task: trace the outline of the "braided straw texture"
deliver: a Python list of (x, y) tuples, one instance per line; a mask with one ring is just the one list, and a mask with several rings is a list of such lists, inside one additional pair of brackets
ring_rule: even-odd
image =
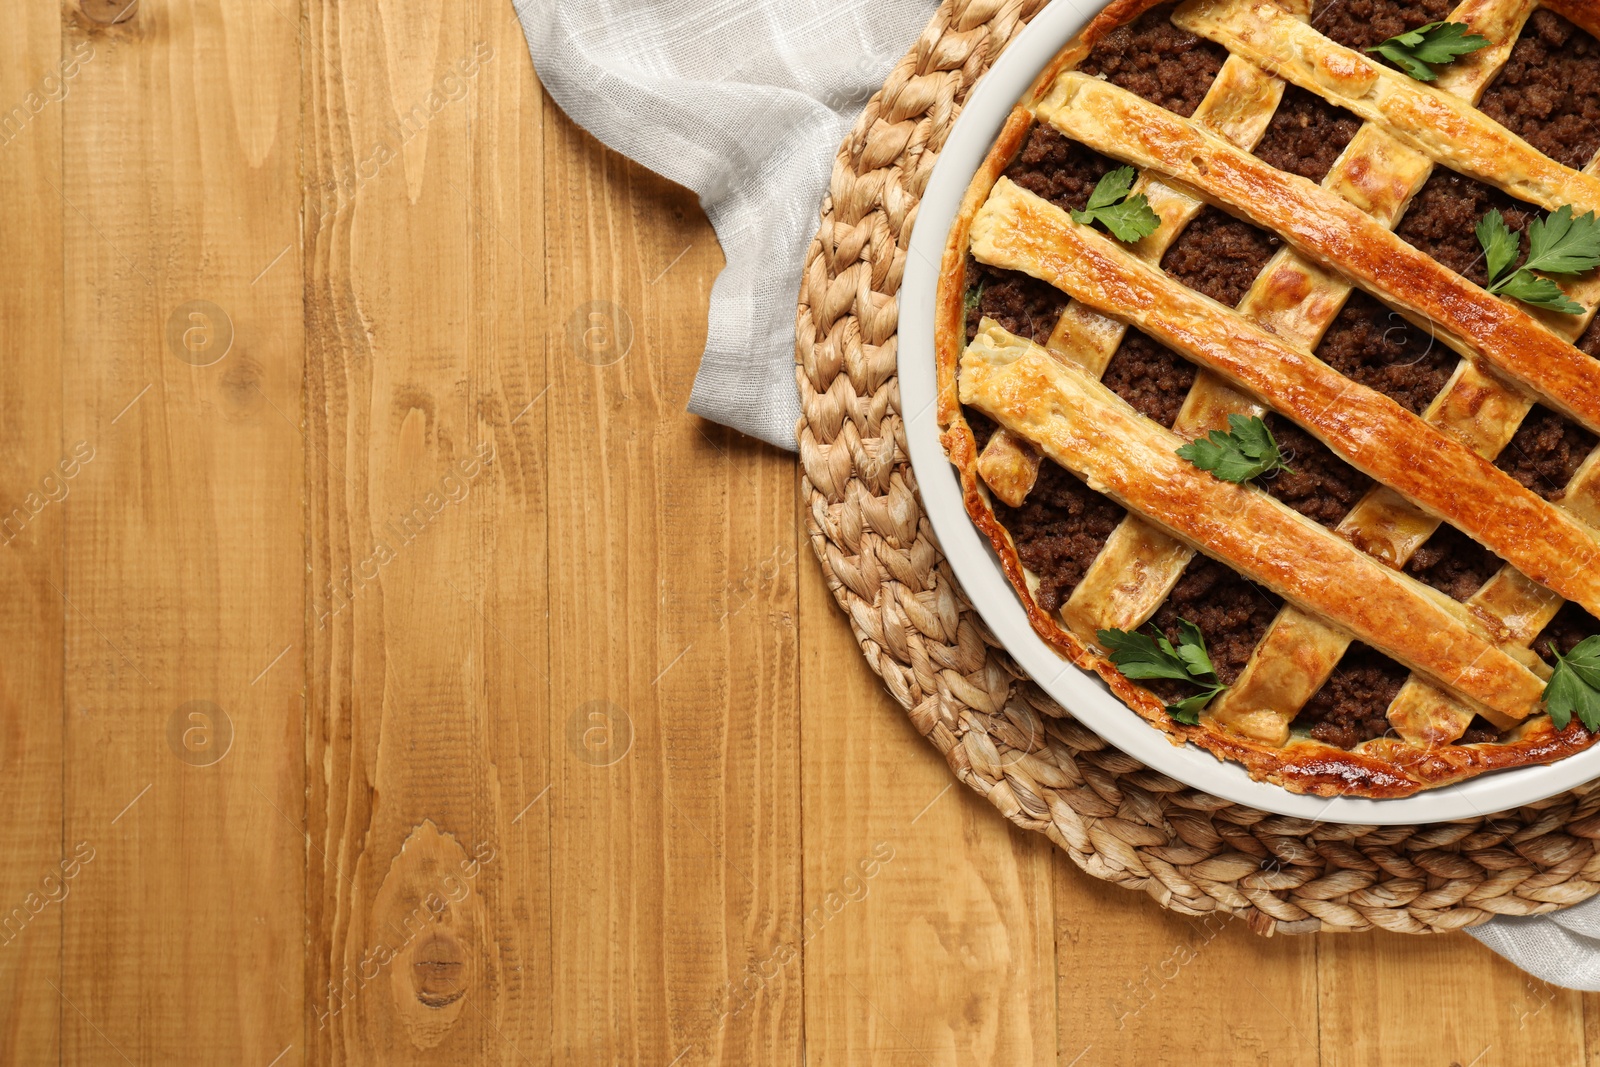
[(803, 411), (797, 430), (810, 536), (830, 587), (848, 617), (864, 655), (919, 730), (944, 754), (956, 776), (1020, 826), (1044, 833), (1092, 876), (1148, 893), (1163, 906), (1191, 915), (1231, 912), (1261, 934), (1384, 929), (1417, 933), (1457, 930), (1499, 915), (1534, 915), (1573, 905), (1600, 891), (1600, 791), (1586, 788), (1516, 811), (1465, 823), (1396, 827), (1332, 825), (1268, 814), (1191, 789), (1108, 746), (1047, 696), (1013, 664), (960, 592), (926, 521), (908, 457), (896, 378), (897, 294), (920, 196), (968, 90), (1046, 0), (945, 0), (910, 52), (897, 64), (840, 149), (802, 281), (797, 322), (797, 376)]

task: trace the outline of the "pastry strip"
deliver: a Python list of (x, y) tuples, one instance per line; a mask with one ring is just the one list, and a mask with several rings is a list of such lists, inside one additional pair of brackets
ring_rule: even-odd
[(1297, 176), (1279, 171), (1177, 116), (1111, 84), (1076, 73), (1062, 74), (1038, 112), (1064, 133), (1098, 150), (1196, 188), (1249, 220), (1274, 231), (1309, 256), (1329, 264), (1393, 306), (1439, 324), (1481, 360), (1509, 374), (1581, 424), (1600, 433), (1600, 363), (1553, 333), (1523, 308), (1493, 296), (1411, 246), (1350, 202)]
[(1538, 581), (1587, 606), (1600, 604), (1600, 543), (1589, 528), (1525, 488), (1457, 440), (1439, 432), (1385, 396), (1345, 378), (1324, 363), (1139, 260), (1104, 235), (1073, 222), (1066, 213), (1002, 177), (972, 222), (972, 253), (982, 262), (1027, 272), (1096, 307), (1136, 325), (1172, 349), (1221, 374), (1307, 428), (1358, 469), (1457, 526)]
[[(1529, 646), (1564, 604), (1556, 593), (1531, 581), (1509, 563), (1493, 576), (1466, 603), (1501, 625), (1508, 641)], [(1422, 678), (1412, 677), (1405, 683), (1388, 710), (1388, 719), (1402, 738), (1421, 743), (1448, 744), (1460, 738), (1469, 726), (1474, 710), (1459, 703)], [(1600, 448), (1589, 455), (1557, 499), (1561, 506), (1592, 525), (1600, 526)], [(1572, 297), (1590, 309), (1589, 319), (1600, 302), (1600, 274), (1593, 274), (1569, 292)], [(1600, 155), (1585, 168), (1588, 173), (1600, 172)], [(1503, 730), (1507, 724), (1496, 722)]]
[[(1130, 514), (1121, 522), (1086, 571), (1060, 612), (1060, 619), (1090, 643), (1099, 628), (1131, 629), (1141, 625), (1168, 595), (1192, 556), (1192, 551)], [(1351, 288), (1345, 281), (1285, 248), (1267, 265), (1238, 309), (1283, 338), (1313, 348)], [(1392, 226), (1403, 207), (1432, 170), (1432, 162), (1368, 124), (1360, 130), (1323, 183)], [(1237, 56), (1230, 56), (1192, 118), (1195, 122), (1250, 150), (1257, 144), (1280, 101), (1283, 82)], [(1498, 42), (1447, 68), (1439, 83), (1462, 95), (1476, 97), (1504, 64), (1533, 5), (1532, 0), (1468, 0), (1451, 14), (1451, 20), (1484, 25), (1483, 6), (1507, 9), (1493, 19), (1489, 35)], [(1125, 327), (1073, 300), (1045, 346), (1098, 376), (1120, 343)], [(1264, 415), (1261, 404), (1202, 368), (1172, 428), (1187, 438), (1225, 427), (1228, 414)], [(1038, 470), (1037, 453), (1003, 429), (995, 433), (977, 466), (996, 495), (1015, 508), (1031, 489)], [(1133, 248), (1154, 264), (1195, 214), (1199, 204), (1142, 174), (1139, 185), (1151, 189), (1152, 205), (1162, 221), (1160, 229)], [(1302, 5), (1299, 18), (1309, 15), (1309, 5)]]
[[(1552, 160), (1473, 106), (1473, 101), (1416, 80), (1364, 54), (1338, 44), (1266, 0), (1192, 0), (1175, 11), (1172, 21), (1183, 29), (1211, 39), (1268, 70), (1380, 126), (1407, 145), (1445, 165), (1499, 187), (1511, 195), (1551, 210), (1568, 203), (1580, 212), (1600, 209), (1600, 181)], [(1497, 40), (1495, 18), (1508, 10), (1490, 4), (1473, 28)]]
[[(1245, 149), (1252, 150), (1264, 134), (1282, 98), (1285, 85), (1243, 58), (1228, 58), (1192, 116), (1193, 121)], [(1076, 301), (1070, 301), (1045, 345), (1048, 350), (1099, 378), (1122, 342), (1126, 326)], [(1021, 505), (1036, 481), (1039, 459), (1032, 447), (1002, 428), (993, 435), (976, 462), (979, 473), (994, 495), (1013, 508)], [(1159, 228), (1133, 246), (1135, 255), (1155, 265), (1206, 205), (1142, 173), (1130, 192), (1145, 194), (1160, 220)], [(1215, 415), (1219, 421), (1195, 427), (1193, 433), (1226, 426), (1226, 411)]]
[(1183, 439), (1140, 415), (1096, 379), (1051, 357), (1046, 351), (987, 322), (960, 361), (960, 399), (1040, 446), (1045, 455), (1081, 476), (1096, 489), (1315, 615), (1330, 617), (1360, 639), (1453, 690), (1508, 718), (1519, 719), (1534, 711), (1545, 685), (1539, 676), (1489, 640), (1482, 627), (1461, 606), (1399, 572), (1386, 568), (1331, 532), (1255, 488), (1221, 481), (1175, 455)]
[[(1348, 645), (1348, 638), (1305, 618), (1285, 618), (1299, 613), (1287, 607), (1259, 642), (1236, 685), (1210, 711), (1226, 721), (1231, 716), (1269, 741), (1267, 708), (1275, 709), (1286, 738), (1288, 723), (1332, 673)], [(1527, 398), (1462, 363), (1423, 417), (1467, 443), (1486, 458), (1494, 458), (1510, 440), (1531, 405)], [(1386, 487), (1377, 486), (1354, 507), (1337, 528), (1342, 535), (1392, 566), (1403, 567), (1440, 524)], [(1507, 565), (1466, 602), (1498, 627), (1504, 639), (1527, 647), (1561, 607), (1561, 598)], [(1428, 743), (1451, 743), (1465, 732), (1474, 713), (1425, 681), (1410, 678), (1388, 708), (1388, 719), (1403, 739)], [(1584, 464), (1557, 502), (1591, 525), (1600, 524), (1600, 456), (1598, 452)], [(1582, 334), (1600, 301), (1600, 275), (1592, 274), (1569, 288), (1569, 294), (1588, 310), (1582, 315), (1552, 316), (1552, 329), (1571, 338)], [(1490, 718), (1504, 730), (1514, 724)]]
[[(1087, 640), (1100, 628), (1132, 629), (1143, 623), (1168, 595), (1192, 557), (1190, 549), (1131, 515), (1120, 524), (1073, 591), (1062, 611), (1064, 622)], [(1351, 292), (1348, 282), (1285, 246), (1261, 269), (1237, 311), (1292, 345), (1312, 350)], [(1324, 181), (1337, 187), (1352, 180), (1362, 185), (1353, 192), (1390, 226), (1431, 170), (1431, 162), (1368, 125), (1358, 132)], [(1218, 377), (1202, 369), (1172, 428), (1181, 435), (1194, 438), (1213, 428), (1225, 428), (1227, 413), (1262, 415), (1265, 409)]]
[[(959, 218), (946, 244), (938, 302), (936, 349), (939, 368), (939, 410), (945, 448), (961, 473), (967, 510), (993, 543), (1009, 578), (1023, 591), (1031, 622), (1045, 640), (1076, 664), (1098, 671), (1124, 701), (1171, 735), (1197, 741), (1221, 758), (1241, 760), (1256, 778), (1277, 782), (1295, 791), (1328, 795), (1401, 796), (1501, 767), (1549, 760), (1584, 749), (1593, 738), (1578, 727), (1557, 733), (1543, 716), (1498, 745), (1425, 746), (1400, 738), (1380, 738), (1346, 753), (1322, 744), (1299, 745), (1283, 750), (1221, 728), (1210, 714), (1200, 728), (1172, 725), (1151, 693), (1124, 678), (1097, 652), (1063, 629), (1026, 594), (1037, 582), (1020, 562), (1010, 536), (999, 523), (978, 478), (971, 434), (960, 421), (956, 373), (966, 341), (960, 309), (972, 218), (1025, 138), (1034, 118), (1030, 112), (1064, 70), (1075, 66), (1097, 39), (1094, 29), (1121, 24), (1143, 12), (1153, 0), (1117, 0), (1091, 27), (1082, 40), (1068, 47), (1049, 65), (1015, 111), (967, 191)], [(1388, 179), (1378, 165), (1340, 191), (1359, 205), (1361, 188), (1381, 188)], [(1497, 48), (1493, 46), (1441, 69), (1440, 88)], [(1463, 11), (1487, 11), (1502, 0), (1468, 0), (1447, 18), (1485, 28), (1476, 18), (1458, 18)], [(1594, 0), (1550, 4), (1586, 29), (1590, 26), (1567, 10), (1575, 5), (1591, 24), (1597, 11), (1586, 10)], [(1216, 389), (1217, 379), (1203, 371), (1190, 398), (1191, 405)], [(1441, 340), (1470, 359), (1473, 351), (1445, 333)], [(1369, 124), (1357, 137), (1381, 132)], [(1406, 154), (1417, 155), (1389, 138), (1384, 138)], [(1477, 621), (1492, 626), (1494, 611)], [(1503, 0), (1508, 3), (1527, 6), (1527, 0)], [(1488, 451), (1476, 437), (1472, 447)], [(1293, 312), (1288, 299), (1278, 305)]]
[[(1210, 715), (1228, 728), (1273, 745), (1288, 741), (1290, 723), (1331, 674), (1349, 646), (1349, 637), (1287, 605), (1264, 633), (1236, 684), (1208, 709)], [(1408, 201), (1433, 172), (1432, 160), (1402, 145), (1369, 122), (1323, 181), (1323, 187), (1364, 208), (1378, 222), (1392, 229)], [(1470, 361), (1463, 361), (1422, 417), (1453, 434), (1488, 459), (1504, 447), (1531, 406), (1531, 400), (1481, 373)], [(1338, 525), (1338, 533), (1395, 568), (1402, 567), (1439, 526), (1439, 520), (1381, 484), (1373, 488)], [(1449, 21), (1466, 23), (1496, 43), (1445, 69), (1439, 85), (1474, 103), (1505, 62), (1535, 4), (1526, 0), (1469, 0), (1449, 15)], [(1307, 297), (1295, 321), (1273, 331), (1314, 347), (1339, 305)], [(1586, 316), (1554, 316), (1553, 328), (1571, 339), (1588, 323)], [(1348, 286), (1338, 282), (1324, 296), (1348, 294)], [(1307, 268), (1311, 266), (1292, 250), (1284, 258)], [(1311, 267), (1306, 276), (1309, 283), (1326, 272)], [(1270, 276), (1264, 271), (1256, 289)]]
[[(1499, 624), (1508, 642), (1528, 647), (1562, 607), (1563, 601), (1556, 593), (1529, 580), (1514, 567), (1507, 565), (1489, 579), (1466, 603), (1483, 616)], [(1452, 743), (1462, 736), (1470, 725), (1474, 710), (1460, 703), (1424, 679), (1413, 675), (1406, 681), (1387, 711), (1388, 719), (1403, 739), (1429, 743)], [(1592, 523), (1600, 520), (1600, 449), (1586, 459), (1566, 488), (1562, 503)], [(1491, 718), (1502, 730), (1511, 725)]]

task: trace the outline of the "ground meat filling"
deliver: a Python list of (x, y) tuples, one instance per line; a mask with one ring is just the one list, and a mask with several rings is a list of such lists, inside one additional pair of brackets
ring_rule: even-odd
[(1451, 525), (1445, 524), (1423, 544), (1404, 568), (1407, 574), (1459, 601), (1465, 601), (1477, 592), (1487, 580), (1501, 569), (1501, 560)]
[(992, 318), (1010, 333), (1043, 344), (1049, 337), (1069, 299), (1060, 290), (1025, 273), (987, 266), (969, 256), (967, 267), (966, 337), (968, 342), (974, 340), (983, 317)]
[(1206, 207), (1183, 232), (1162, 259), (1161, 265), (1168, 274), (1185, 285), (1230, 307), (1236, 306), (1248, 291), (1253, 281), (1283, 242), (1279, 237), (1227, 214), (1214, 207)]
[(1051, 126), (1041, 123), (1034, 126), (1020, 152), (1005, 171), (1005, 177), (1066, 211), (1083, 210), (1091, 193), (1102, 176), (1123, 165), (1065, 136)]
[[(1537, 209), (1481, 182), (1439, 167), (1419, 191), (1396, 229), (1397, 234), (1419, 250), (1482, 287), (1488, 284), (1483, 252), (1475, 233), (1476, 225), (1490, 209), (1498, 209), (1512, 230), (1522, 232), (1539, 213)], [(1524, 234), (1522, 241), (1525, 253), (1528, 240)]]
[(1399, 692), (1409, 673), (1407, 669), (1366, 645), (1358, 642), (1351, 645), (1330, 677), (1301, 710), (1291, 726), (1307, 730), (1313, 739), (1346, 750), (1360, 743), (1383, 735), (1389, 728), (1385, 711)]
[(1572, 168), (1582, 169), (1600, 149), (1600, 41), (1549, 10), (1534, 11), (1501, 73), (1484, 94), (1479, 109), (1547, 155)]
[(1376, 45), (1387, 39), (1431, 22), (1445, 21), (1458, 0), (1318, 0), (1313, 6), (1311, 25), (1325, 36), (1349, 48), (1358, 50)]
[(1594, 434), (1541, 405), (1536, 405), (1522, 422), (1513, 438), (1496, 460), (1496, 466), (1545, 499), (1553, 501), (1559, 500), (1566, 486), (1584, 460), (1595, 448), (1598, 439)]
[(1490, 722), (1482, 717), (1475, 715), (1461, 737), (1454, 744), (1474, 744), (1494, 742), (1500, 739), (1502, 732)]
[(999, 428), (998, 424), (982, 412), (974, 408), (963, 407), (962, 412), (973, 434), (977, 448), (980, 452), (986, 447), (989, 441)]
[(1320, 183), (1362, 125), (1358, 117), (1297, 86), (1289, 86), (1264, 135), (1255, 152), (1258, 157), (1272, 166)]
[[(1007, 331), (1041, 344), (1048, 339), (1067, 302), (1067, 297), (1057, 289), (1024, 273), (996, 268), (980, 263), (969, 256), (967, 266), (966, 340), (970, 343), (975, 337), (983, 317), (993, 318)], [(999, 426), (987, 416), (973, 408), (963, 407), (963, 412), (981, 452)]]
[(1040, 577), (1035, 599), (1045, 611), (1054, 613), (1063, 605), (1126, 512), (1122, 508), (1092, 489), (1059, 465), (1047, 459), (1041, 463), (1038, 480), (1022, 506), (1013, 510), (997, 499), (994, 503), (996, 517), (1011, 535), (1023, 566)]
[(1112, 390), (1144, 416), (1171, 428), (1195, 379), (1195, 366), (1139, 331), (1130, 327), (1101, 379)]
[(1568, 601), (1533, 642), (1533, 650), (1547, 662), (1554, 666), (1555, 660), (1549, 649), (1552, 643), (1563, 656), (1570, 654), (1577, 644), (1586, 638), (1600, 633), (1600, 622), (1578, 605)]
[(1186, 118), (1192, 115), (1229, 55), (1221, 46), (1175, 27), (1170, 20), (1175, 4), (1164, 4), (1148, 11), (1134, 21), (1110, 32), (1096, 45), (1078, 68), (1081, 72), (1099, 77)]
[[(1047, 459), (1025, 504), (1015, 510), (996, 500), (995, 515), (1012, 536), (1023, 566), (1040, 578), (1035, 599), (1048, 613), (1059, 611), (1125, 515), (1123, 509)], [(1458, 361), (1448, 349), (1358, 291), (1329, 329), (1317, 354), (1342, 373), (1419, 413), (1441, 389)], [(1171, 26), (1169, 4), (1108, 35), (1079, 67), (1184, 116), (1192, 115), (1226, 58), (1226, 50)], [(1175, 641), (1180, 618), (1200, 626), (1221, 681), (1234, 683), (1283, 602), (1219, 562), (1197, 555), (1151, 621)], [(1486, 282), (1473, 228), (1489, 207), (1499, 208), (1514, 229), (1523, 230), (1536, 211), (1492, 188), (1440, 168), (1415, 199), (1398, 232), (1416, 247), (1481, 284)], [(1176, 281), (1234, 307), (1281, 244), (1278, 237), (1208, 206), (1174, 243), (1160, 264)], [(1317, 740), (1346, 749), (1387, 732), (1385, 712), (1407, 677), (1406, 668), (1357, 642), (1294, 722)], [(1267, 416), (1291, 469), (1260, 480), (1261, 488), (1312, 520), (1333, 528), (1371, 486), (1371, 481), (1290, 420)], [(1320, 182), (1361, 125), (1359, 118), (1291, 86), (1256, 151), (1259, 158), (1280, 169)], [(1511, 101), (1512, 87), (1542, 84), (1537, 67), (1562, 49), (1587, 58), (1593, 41), (1552, 16), (1531, 24), (1518, 48), (1529, 56), (1514, 77), (1503, 75), (1506, 113), (1565, 144), (1576, 138), (1574, 120), (1587, 115), (1585, 80), (1600, 69), (1564, 77), (1571, 102)], [(1132, 327), (1105, 370), (1104, 383), (1142, 414), (1170, 429), (1196, 377), (1194, 365)], [(1040, 124), (1005, 173), (1019, 185), (1066, 210), (1081, 210), (1098, 180), (1120, 164)], [(968, 261), (967, 338), (986, 315), (1016, 334), (1043, 344), (1059, 319), (1067, 298), (1045, 282)], [(1565, 483), (1595, 440), (1585, 432), (1537, 407), (1501, 461), (1502, 467), (1548, 496)], [(1313, 25), (1348, 47), (1363, 48), (1427, 22), (1447, 18), (1452, 0), (1326, 0), (1315, 5)], [(1495, 557), (1450, 526), (1443, 526), (1407, 565), (1406, 572), (1459, 600), (1471, 596), (1501, 565)], [(1583, 624), (1566, 624), (1578, 637), (1556, 637), (1563, 649), (1600, 629), (1599, 623), (1569, 606), (1546, 633), (1576, 610)], [(965, 409), (980, 451), (997, 429), (988, 416)], [(1153, 681), (1146, 684), (1163, 699), (1176, 700), (1194, 691), (1180, 683)], [(1500, 735), (1491, 725), (1476, 719), (1460, 743), (1492, 741)], [(1600, 327), (1579, 344), (1600, 357)]]
[[(1257, 643), (1282, 604), (1282, 599), (1208, 557), (1195, 556), (1151, 622), (1175, 642), (1179, 637), (1178, 619), (1191, 621), (1201, 629), (1219, 679), (1228, 685), (1237, 680)], [(1193, 694), (1193, 688), (1180, 683), (1155, 681), (1144, 684), (1164, 700), (1173, 701)]]
[(1363, 292), (1355, 291), (1330, 326), (1317, 350), (1318, 356), (1342, 374), (1397, 401), (1413, 413), (1421, 413), (1449, 379), (1460, 359), (1429, 332), (1416, 326)]
[(1266, 420), (1291, 471), (1277, 471), (1257, 483), (1271, 495), (1303, 515), (1332, 529), (1371, 487), (1371, 479), (1346, 463), (1320, 441), (1295, 424), (1275, 414), (1269, 414)]

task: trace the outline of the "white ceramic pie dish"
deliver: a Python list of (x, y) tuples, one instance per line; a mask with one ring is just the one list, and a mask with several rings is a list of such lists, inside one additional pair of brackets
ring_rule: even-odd
[(944, 245), (966, 188), (993, 144), (1009, 112), (1045, 65), (1105, 6), (1105, 0), (1054, 0), (1012, 43), (975, 88), (955, 124), (921, 202), (899, 297), (899, 383), (911, 459), (925, 506), (942, 547), (967, 596), (1012, 656), (1050, 695), (1109, 743), (1172, 778), (1228, 800), (1280, 814), (1330, 822), (1361, 824), (1402, 824), (1470, 819), (1528, 804), (1566, 791), (1600, 775), (1600, 745), (1552, 764), (1504, 770), (1399, 799), (1327, 798), (1301, 795), (1251, 778), (1241, 765), (1223, 761), (1194, 745), (1176, 745), (1118, 700), (1099, 679), (1067, 662), (1038, 636), (986, 539), (967, 516), (957, 475), (938, 440), (934, 346), (935, 295)]

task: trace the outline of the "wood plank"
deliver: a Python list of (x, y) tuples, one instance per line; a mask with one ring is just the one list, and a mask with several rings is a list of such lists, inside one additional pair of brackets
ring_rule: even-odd
[[(1600, 1062), (1600, 995), (1553, 990), (1460, 936), (1255, 937), (1238, 924), (1186, 919), (1080, 872), (1043, 837), (1015, 829), (956, 780), (870, 673), (805, 541), (792, 459), (684, 414), (720, 253), (693, 196), (598, 147), (540, 93), (511, 6), (488, 0), (312, 0), (299, 4), (140, 4), (124, 24), (28, 4), (0, 46), (0, 116), (0, 183), (16, 204), (0, 236), (0, 527), (1, 582), (13, 608), (0, 617), (0, 800), (10, 814), (0, 841), (0, 1063), (732, 1064), (1453, 1063)], [(223, 310), (205, 322), (174, 311), (197, 299)], [(75, 57), (63, 94), (44, 78)]]
[(1318, 1060), (1316, 942), (1308, 937), (1263, 938), (1251, 932), (1243, 922), (1227, 917), (1186, 917), (1160, 908), (1143, 893), (1089, 877), (1064, 857), (1054, 866), (1062, 1063), (1081, 1063), (1316, 1064)]
[(1323, 935), (1319, 937), (1320, 1024), (1324, 1066), (1367, 1065), (1380, 1061), (1400, 1063), (1454, 1063), (1464, 1067), (1498, 1067), (1534, 1063), (1579, 1063), (1585, 1055), (1584, 1016), (1580, 993), (1558, 989), (1528, 975), (1465, 935), (1413, 936), (1376, 931), (1357, 936)]
[(542, 315), (540, 97), (509, 5), (369, 2), (309, 4), (302, 154), (306, 168), (309, 488), (311, 563), (308, 880), (312, 1060), (328, 1063), (429, 1064), (549, 1062), (546, 866), (549, 803), (546, 690), (543, 370), (536, 339)]
[(62, 250), (60, 184), (62, 101), (93, 54), (62, 53), (60, 11), (52, 5), (26, 5), (8, 19), (11, 29), (0, 42), (0, 138), (0, 182), (12, 206), (0, 231), (0, 407), (0, 581), (8, 606), (0, 618), (0, 801), (8, 815), (0, 832), (0, 986), (11, 994), (0, 1000), (0, 1063), (44, 1063), (58, 1060), (60, 1014), (67, 1009), (50, 983), (60, 984), (61, 916), (83, 866), (58, 864), (72, 850), (62, 841), (61, 760), (64, 602), (61, 597), (63, 517), (85, 480), (81, 461), (71, 454), (82, 419), (66, 425), (61, 403)]
[(558, 1062), (798, 1063), (801, 1002), (797, 973), (744, 1006), (732, 996), (748, 965), (766, 959), (800, 909), (794, 467), (790, 457), (683, 413), (705, 331), (706, 295), (722, 257), (692, 195), (603, 149), (550, 105), (546, 113), (550, 608), (552, 772), (553, 1054)]
[(1058, 1055), (1050, 878), (1059, 858), (1048, 839), (1013, 826), (990, 803), (957, 782), (943, 757), (916, 730), (869, 669), (807, 543), (800, 553), (806, 898), (802, 924), (790, 937), (803, 948), (806, 1004), (806, 1050), (820, 1064), (1054, 1064)]
[(485, 546), (478, 572), (484, 587), (478, 639), (483, 651), (483, 752), (495, 767), (497, 786), (494, 833), (505, 845), (496, 879), (484, 881), (491, 912), (504, 921), (496, 1008), (480, 1007), (511, 1052), (499, 1051), (500, 1063), (523, 1065), (545, 1062), (550, 1027), (549, 893), (550, 733), (548, 721), (548, 590), (545, 509), (549, 384), (541, 343), (546, 326), (541, 249), (544, 245), (543, 94), (528, 58), (521, 28), (510, 5), (484, 2), (469, 8), (470, 39), (492, 49), (480, 66), (465, 114), (471, 129), (471, 269), (478, 307), (473, 317), (472, 356), (474, 375), (494, 398), (486, 418), (497, 445), (497, 481), (464, 533)]
[(1600, 993), (1586, 993), (1580, 994), (1585, 1035), (1586, 1056), (1584, 1063), (1589, 1067), (1600, 1065)]
[(303, 805), (302, 659), (304, 548), (298, 419), (303, 351), (298, 255), (298, 43), (294, 21), (240, 0), (203, 4), (142, 4), (126, 22), (108, 26), (68, 9), (63, 49), (94, 48), (65, 99), (60, 198), (65, 260), (63, 419), (95, 449), (65, 512), (65, 844), (83, 841), (93, 851), (63, 912), (62, 1060), (69, 1063), (301, 1061), (304, 841), (284, 819)]

